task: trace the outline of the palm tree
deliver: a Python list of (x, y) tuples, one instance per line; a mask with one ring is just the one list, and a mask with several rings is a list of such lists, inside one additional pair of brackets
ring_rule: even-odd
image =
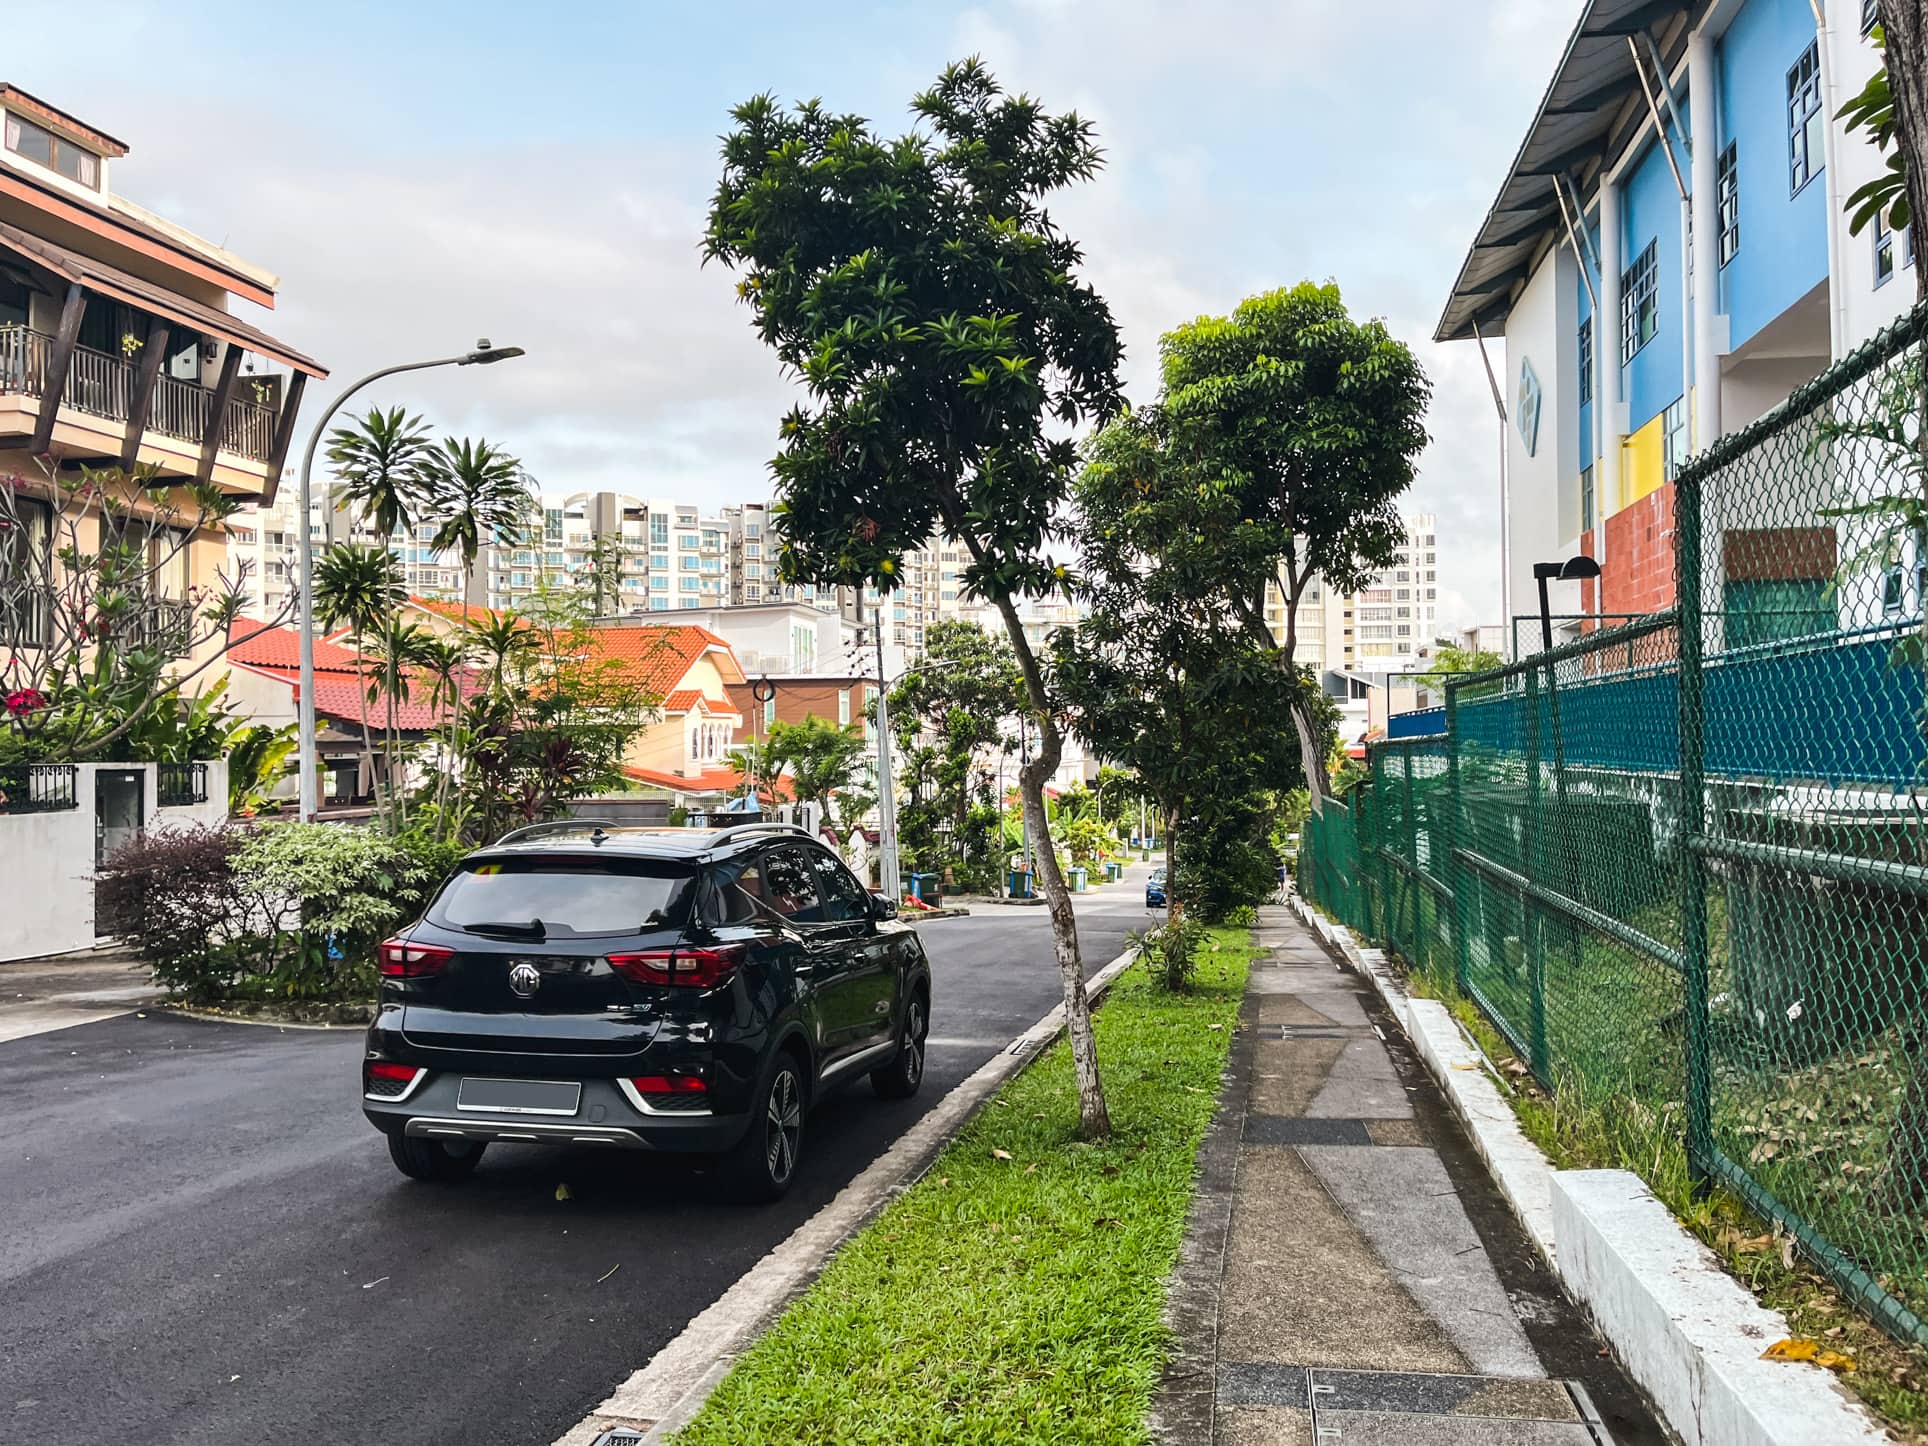
[(435, 799), (438, 811), (437, 833), (446, 826), (446, 808), (449, 782), (459, 746), (456, 709), (459, 705), (465, 675), (473, 657), (474, 648), (469, 633), (462, 632), (444, 637), (426, 636), (420, 648), (421, 663), (430, 677), (430, 706), (449, 711), (450, 721), (447, 748), (438, 771)]
[(405, 804), (396, 782), (396, 760), (400, 752), (398, 706), (411, 700), (411, 669), (426, 665), (426, 648), (433, 638), (423, 627), (410, 623), (401, 623), (392, 612), (384, 618), (373, 639), (373, 670), (368, 674), (367, 700), (386, 699), (385, 755), (387, 759), (389, 828), (398, 833), (405, 824)]
[(399, 527), (410, 525), (421, 508), (430, 501), (431, 477), (427, 466), (435, 450), (430, 434), (422, 419), (397, 407), (385, 413), (377, 407), (351, 425), (329, 433), (327, 455), (343, 485), (343, 506), (353, 504), (363, 525), (372, 525), (385, 542)]
[[(424, 459), (424, 468), (429, 504), (443, 519), (430, 544), (438, 550), (457, 550), (462, 557), (463, 601), (467, 607), (477, 557), (484, 543), (506, 535), (525, 524), (533, 504), (533, 482), (517, 458), (485, 440), (448, 437)], [(459, 729), (464, 699), (459, 689), (455, 698), (455, 726)]]
[(511, 609), (497, 613), (490, 613), (470, 625), (466, 637), (479, 661), (485, 666), (489, 694), (498, 695), (506, 691), (510, 677), (520, 672), (520, 662), (536, 651), (540, 640), (525, 619)]
[[(406, 595), (399, 563), (385, 547), (368, 547), (343, 542), (329, 546), (314, 566), (314, 609), (324, 627), (348, 626), (360, 661), (364, 637), (387, 622)], [(362, 696), (360, 714), (364, 762), (373, 780), (375, 771), (366, 695)]]

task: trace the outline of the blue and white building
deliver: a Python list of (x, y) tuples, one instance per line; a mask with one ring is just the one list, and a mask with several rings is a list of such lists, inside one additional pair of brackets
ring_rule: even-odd
[(1833, 118), (1882, 63), (1868, 35), (1877, 19), (1875, 0), (1587, 0), (1546, 92), (1456, 279), (1435, 339), (1479, 341), (1508, 398), (1505, 441), (1506, 602), (1509, 615), (1536, 609), (1532, 564), (1587, 551), (1602, 564), (1600, 584), (1561, 584), (1555, 612), (1645, 613), (1672, 603), (1672, 482), (1684, 458), (1757, 418), (1909, 308), (1916, 297), (1912, 236), (1881, 229), (1850, 235), (1844, 200), (1884, 164), (1870, 143)]

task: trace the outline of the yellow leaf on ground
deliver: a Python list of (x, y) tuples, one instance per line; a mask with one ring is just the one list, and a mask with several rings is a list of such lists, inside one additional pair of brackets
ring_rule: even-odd
[(1000, 1148), (992, 1148), (991, 1152), (992, 1158), (1003, 1160), (1010, 1160), (1014, 1157), (1009, 1152)]
[(1808, 1338), (1788, 1338), (1770, 1345), (1762, 1354), (1762, 1359), (1785, 1361), (1809, 1361), (1826, 1369), (1838, 1372), (1853, 1372), (1857, 1367), (1852, 1356), (1823, 1347), (1819, 1342)]

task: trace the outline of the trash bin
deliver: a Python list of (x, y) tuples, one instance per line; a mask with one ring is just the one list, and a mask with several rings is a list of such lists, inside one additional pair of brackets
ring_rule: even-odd
[(1070, 887), (1073, 892), (1085, 892), (1087, 887), (1088, 871), (1082, 867), (1074, 867), (1069, 870), (1069, 877)]
[(1122, 878), (1123, 870), (1122, 863), (1115, 861), (1106, 861), (1105, 866), (1105, 874), (1107, 882), (1116, 882)]
[(927, 903), (935, 903), (939, 897), (941, 892), (938, 887), (938, 875), (934, 873), (905, 873), (903, 877), (904, 883), (904, 893), (911, 897)]
[(1013, 869), (1008, 872), (1008, 897), (1015, 899), (1027, 899), (1033, 897), (1031, 875), (1025, 870)]

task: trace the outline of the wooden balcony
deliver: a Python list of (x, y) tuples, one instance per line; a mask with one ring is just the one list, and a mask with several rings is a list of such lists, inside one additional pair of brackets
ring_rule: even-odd
[[(264, 467), (276, 458), (278, 410), (241, 397), (230, 397), (221, 409), (219, 428), (212, 427), (218, 392), (198, 384), (156, 374), (145, 378), (136, 362), (75, 344), (71, 346), (64, 387), (59, 390), (59, 422), (69, 412), (124, 428), (137, 416), (145, 380), (147, 392), (142, 435), (133, 440), (135, 451), (148, 438), (164, 438), (186, 446), (166, 449), (198, 454), (212, 437), (214, 451)], [(17, 325), (0, 326), (0, 397), (21, 397), (36, 402), (48, 394), (50, 375), (60, 350), (58, 338)]]

